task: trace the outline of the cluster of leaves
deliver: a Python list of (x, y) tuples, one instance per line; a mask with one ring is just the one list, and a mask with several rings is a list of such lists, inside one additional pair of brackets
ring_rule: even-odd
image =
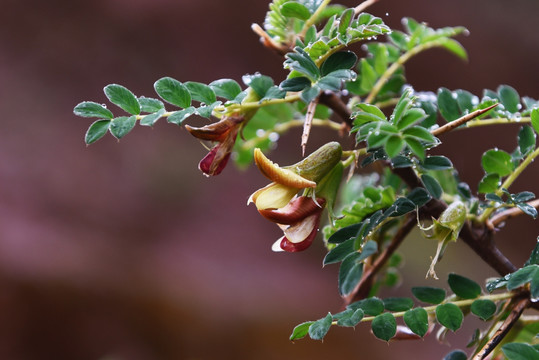
[[(180, 125), (190, 116), (197, 115), (208, 119), (217, 107), (222, 106), (225, 112), (228, 106), (240, 104), (246, 97), (250, 88), (255, 92), (257, 98), (261, 101), (277, 98), (283, 98), (287, 93), (275, 85), (270, 77), (258, 74), (244, 76), (242, 80), (248, 88), (243, 90), (235, 80), (229, 79), (223, 79), (217, 80), (207, 85), (202, 83), (190, 81), (183, 83), (170, 77), (161, 78), (154, 83), (154, 90), (161, 99), (133, 95), (132, 91), (118, 84), (110, 84), (103, 89), (108, 100), (128, 114), (127, 116), (115, 116), (105, 105), (89, 101), (82, 102), (74, 108), (74, 113), (78, 116), (97, 119), (86, 132), (85, 143), (90, 144), (102, 138), (108, 131), (119, 140), (132, 130), (138, 120), (142, 126), (152, 126), (161, 118), (166, 117), (169, 123)], [(164, 108), (166, 103), (180, 109), (178, 110), (168, 111)]]
[(446, 88), (440, 88), (437, 93), (436, 100), (440, 113), (446, 121), (452, 121), (462, 116), (479, 109), (484, 109), (494, 104), (498, 103), (499, 105), (493, 109), (481, 115), (479, 118), (483, 118), (487, 117), (501, 119), (516, 119), (518, 120), (530, 115), (531, 111), (539, 106), (538, 101), (528, 97), (521, 97), (515, 89), (508, 85), (500, 85), (496, 91), (485, 89), (481, 98), (465, 90), (460, 89), (453, 91)]
[(386, 158), (393, 159), (402, 153), (404, 155), (395, 160), (399, 166), (412, 165), (412, 161), (406, 161), (405, 158), (412, 154), (425, 161), (425, 151), (431, 147), (436, 146), (439, 142), (431, 132), (420, 124), (427, 116), (424, 110), (413, 106), (415, 99), (411, 94), (411, 90), (407, 89), (402, 95), (389, 120), (377, 106), (360, 102), (356, 107), (357, 111), (352, 114), (354, 121), (354, 126), (350, 132), (356, 133), (356, 143), (366, 142), (369, 152), (373, 153), (378, 149), (383, 150), (386, 156), (379, 152), (375, 155), (375, 159)]
[(368, 57), (362, 58), (358, 66), (359, 75), (357, 80), (348, 84), (347, 89), (352, 93), (360, 96), (364, 96), (370, 93), (381, 78), (387, 76), (381, 89), (373, 100), (382, 101), (399, 94), (406, 82), (402, 65), (409, 57), (423, 50), (434, 47), (441, 47), (463, 59), (467, 58), (466, 52), (459, 42), (451, 38), (467, 31), (464, 27), (447, 27), (439, 29), (430, 28), (426, 24), (418, 22), (411, 18), (404, 18), (403, 22), (405, 33), (394, 29), (388, 36), (388, 43), (374, 42), (364, 45)]
[[(521, 122), (530, 121), (535, 131), (539, 133), (539, 102), (529, 97), (520, 97), (515, 89), (507, 85), (500, 85), (496, 91), (484, 90), (482, 99), (465, 90), (459, 90), (451, 91), (445, 88), (439, 88), (435, 101), (429, 101), (429, 96), (422, 104), (423, 108), (430, 109), (431, 113), (435, 113), (437, 107), (442, 117), (448, 121), (453, 121), (474, 111), (486, 108), (494, 104), (498, 104), (498, 106), (478, 116), (478, 122), (485, 118)], [(483, 155), (481, 161), (485, 174), (478, 185), (478, 192), (486, 194), (494, 201), (498, 201), (502, 179), (513, 173), (519, 164), (536, 149), (536, 135), (531, 126), (523, 125), (518, 134), (518, 147), (510, 154), (497, 148), (486, 151)], [(527, 205), (521, 206), (527, 209), (526, 213), (533, 216), (533, 211)], [(523, 200), (519, 198), (519, 203), (532, 199)]]
[(353, 52), (345, 51), (333, 53), (322, 64), (320, 69), (305, 50), (297, 46), (294, 52), (288, 53), (284, 64), (286, 68), (292, 69), (291, 76), (280, 84), (279, 88), (286, 91), (301, 92), (301, 98), (305, 103), (309, 103), (315, 99), (322, 90), (336, 91), (340, 90), (344, 81), (349, 81), (357, 75), (349, 68), (354, 66), (357, 60), (357, 56)]
[[(324, 7), (322, 12), (319, 12), (322, 0), (304, 0), (294, 1), (279, 0), (271, 2), (264, 24), (265, 29), (275, 42), (285, 45), (297, 46), (305, 50), (313, 60), (319, 59), (351, 43), (385, 34), (391, 31), (387, 25), (379, 18), (366, 13), (356, 14), (355, 9), (351, 8), (347, 9), (339, 5)], [(327, 19), (324, 27), (319, 32), (315, 24)]]
[[(537, 209), (527, 203), (529, 201), (535, 199), (535, 194), (529, 191), (520, 192), (516, 194), (512, 194), (506, 189), (502, 187), (502, 193), (506, 196), (506, 200), (499, 196), (493, 193), (489, 193), (484, 196), (486, 200), (490, 201), (498, 207), (517, 207), (525, 213), (535, 219), (538, 214)], [(493, 206), (490, 204), (485, 204), (485, 207)]]
[(370, 208), (362, 208), (357, 206), (357, 200), (352, 208), (352, 215), (363, 220), (353, 224), (340, 228), (327, 238), (327, 243), (333, 247), (323, 259), (323, 265), (341, 263), (339, 273), (339, 290), (341, 295), (345, 296), (351, 293), (359, 282), (363, 274), (363, 263), (370, 256), (378, 252), (378, 243), (385, 239), (385, 233), (395, 225), (394, 219), (413, 211), (428, 202), (431, 198), (427, 191), (422, 188), (417, 188), (405, 197), (399, 197), (385, 209), (374, 210), (381, 206), (385, 207), (391, 195), (391, 190), (387, 191), (369, 187), (364, 190), (365, 197), (360, 197), (358, 201), (373, 203)]
[[(371, 321), (371, 327), (374, 335), (381, 340), (388, 341), (397, 334), (397, 317), (403, 317), (404, 323), (413, 334), (422, 337), (430, 331), (429, 314), (434, 315), (437, 323), (449, 330), (456, 331), (461, 327), (465, 314), (470, 312), (482, 320), (486, 321), (491, 320), (498, 310), (497, 303), (486, 296), (481, 296), (482, 291), (480, 286), (474, 281), (463, 276), (452, 273), (448, 277), (447, 283), (455, 295), (447, 296), (445, 289), (434, 287), (413, 287), (411, 291), (414, 297), (421, 302), (433, 305), (426, 307), (414, 307), (413, 298), (403, 297), (381, 299), (377, 297), (371, 297), (349, 304), (345, 310), (334, 315), (330, 313), (322, 319), (302, 323), (295, 327), (290, 337), (291, 340), (299, 339), (309, 335), (312, 339), (319, 340), (324, 338), (332, 325), (347, 327), (354, 327), (361, 322)], [(462, 308), (466, 308), (464, 313)]]
[(529, 258), (526, 262), (523, 267), (512, 273), (508, 274), (501, 278), (494, 279), (488, 282), (486, 286), (487, 290), (491, 292), (498, 289), (505, 288), (508, 290), (513, 290), (519, 288), (519, 287), (528, 285), (532, 299), (539, 299), (539, 236), (538, 241)]
[[(310, 19), (320, 6), (323, 0), (317, 0), (313, 1), (309, 0), (292, 1), (288, 0), (276, 0), (271, 2), (264, 23), (264, 28), (274, 41), (281, 44), (288, 44), (294, 41), (295, 34), (301, 31), (304, 25), (306, 20)], [(328, 9), (319, 17), (323, 18), (329, 16), (333, 12), (340, 12), (345, 8), (341, 6), (334, 6), (333, 9)]]
[(536, 149), (536, 135), (530, 126), (522, 126), (518, 134), (518, 147), (510, 154), (503, 150), (497, 148), (486, 151), (482, 156), (481, 163), (485, 174), (479, 184), (478, 191), (481, 193), (500, 193), (502, 183), (502, 179), (512, 174), (518, 166), (530, 156)]

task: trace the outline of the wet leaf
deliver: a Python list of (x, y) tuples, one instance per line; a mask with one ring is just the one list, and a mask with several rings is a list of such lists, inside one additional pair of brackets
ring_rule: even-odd
[(338, 320), (337, 325), (347, 327), (354, 327), (363, 319), (364, 315), (364, 313), (362, 309), (356, 309), (355, 311), (351, 310), (346, 310), (350, 313), (346, 316)]
[(486, 174), (482, 179), (479, 184), (478, 187), (478, 192), (481, 193), (493, 193), (497, 191), (501, 183), (499, 174)]
[(164, 104), (160, 100), (152, 98), (144, 97), (139, 97), (138, 100), (140, 104), (141, 108), (141, 112), (151, 113), (155, 113), (161, 111), (159, 110), (164, 110)]
[(515, 89), (510, 86), (506, 85), (502, 85), (498, 87), (498, 96), (501, 102), (507, 111), (513, 113), (517, 113), (520, 108), (520, 97), (518, 93)]
[(324, 76), (335, 71), (345, 69), (350, 69), (354, 66), (357, 61), (357, 57), (354, 52), (348, 51), (341, 51), (332, 54), (327, 58), (321, 66), (320, 71), (321, 69), (321, 75)]
[(384, 306), (383, 301), (376, 297), (370, 297), (350, 304), (347, 308), (352, 310), (361, 309), (366, 314), (371, 316), (375, 316), (380, 314), (384, 310)]
[(429, 327), (428, 318), (428, 314), (426, 310), (422, 308), (416, 308), (407, 311), (404, 315), (404, 320), (405, 324), (409, 327), (412, 332), (422, 337), (427, 333)]
[(478, 297), (481, 293), (481, 287), (474, 281), (463, 276), (457, 274), (451, 273), (448, 277), (448, 283), (451, 289), (455, 294), (461, 298), (466, 299), (472, 299)]
[(205, 84), (197, 82), (187, 82), (184, 84), (189, 91), (191, 95), (192, 100), (198, 101), (203, 104), (210, 105), (217, 101), (215, 92), (214, 92), (211, 87)]
[(484, 153), (481, 160), (483, 168), (487, 174), (496, 174), (503, 177), (509, 175), (513, 171), (515, 167), (510, 155), (506, 152), (502, 150), (489, 150)]
[(461, 327), (463, 319), (463, 314), (459, 307), (451, 303), (439, 305), (436, 308), (436, 316), (437, 320), (440, 324), (453, 331), (457, 330)]
[(425, 159), (421, 164), (422, 167), (427, 170), (445, 170), (454, 168), (452, 163), (447, 157), (443, 156), (429, 156), (425, 158)]
[(78, 116), (85, 117), (93, 117), (105, 119), (112, 119), (114, 114), (104, 106), (100, 104), (93, 102), (85, 101), (87, 102), (82, 102), (77, 105), (74, 109), (74, 114)]
[(109, 101), (123, 109), (125, 111), (133, 115), (138, 115), (141, 111), (140, 105), (135, 95), (131, 91), (124, 87), (120, 85), (116, 84), (109, 84), (104, 89), (105, 94), (109, 100)]
[(389, 341), (396, 333), (396, 321), (394, 316), (390, 313), (384, 313), (376, 316), (373, 320), (371, 325), (374, 335), (378, 338), (385, 341)]
[(298, 2), (294, 1), (288, 1), (280, 6), (281, 14), (286, 17), (297, 18), (303, 20), (308, 20), (311, 15), (309, 9), (304, 5)]
[(309, 322), (305, 322), (298, 325), (294, 328), (292, 333), (289, 338), (291, 341), (300, 339), (306, 336), (309, 332), (309, 327), (315, 322), (313, 321), (307, 321)]
[(91, 125), (87, 131), (87, 132), (85, 136), (85, 143), (88, 145), (98, 140), (104, 136), (107, 132), (108, 131), (110, 126), (111, 120), (98, 120)]
[(489, 319), (493, 316), (497, 309), (496, 305), (493, 301), (486, 299), (478, 299), (473, 302), (471, 306), (471, 312), (480, 318), (485, 321)]
[(311, 324), (308, 330), (309, 336), (314, 340), (320, 340), (324, 338), (332, 324), (333, 317), (329, 312), (328, 314), (325, 318), (321, 319), (318, 320)]
[(347, 295), (351, 293), (354, 289), (357, 284), (360, 280), (363, 273), (363, 265), (358, 258), (362, 255), (359, 253), (353, 253), (344, 259), (341, 264), (339, 271), (339, 288), (341, 295)]
[(228, 100), (234, 100), (242, 91), (240, 86), (235, 80), (229, 79), (220, 79), (213, 82), (209, 84), (210, 88), (214, 91), (217, 96), (224, 98)]
[(383, 299), (384, 306), (386, 310), (393, 312), (407, 311), (408, 310), (412, 308), (414, 304), (412, 299), (411, 298), (403, 297), (389, 297), (391, 298), (387, 298)]
[(439, 88), (437, 98), (439, 110), (442, 116), (449, 122), (457, 119), (460, 117), (460, 113), (459, 106), (457, 100), (453, 96), (452, 92), (445, 88)]
[(445, 299), (446, 293), (444, 289), (433, 287), (413, 287), (411, 290), (414, 296), (419, 300), (426, 303), (433, 304), (439, 304)]
[(531, 281), (535, 274), (535, 273), (539, 271), (539, 265), (528, 265), (518, 270), (512, 274), (507, 283), (507, 290), (513, 290)]
[(118, 117), (113, 119), (110, 125), (110, 133), (118, 139), (120, 139), (132, 130), (136, 123), (136, 116), (132, 116), (130, 117)]
[(502, 346), (502, 351), (508, 360), (539, 360), (539, 350), (535, 349), (535, 348), (528, 344), (522, 343), (510, 343)]
[(535, 149), (536, 141), (536, 136), (534, 132), (531, 127), (527, 126), (523, 126), (520, 130), (518, 134), (518, 143), (521, 155), (526, 155)]
[(181, 108), (186, 108), (190, 106), (191, 102), (191, 95), (187, 87), (178, 81), (169, 77), (165, 77), (158, 80), (154, 83), (154, 88), (157, 94), (163, 99), (167, 102), (173, 105), (177, 106)]
[(421, 180), (428, 191), (432, 197), (438, 199), (442, 196), (443, 192), (443, 190), (441, 186), (437, 180), (433, 177), (431, 175), (425, 174), (421, 176)]

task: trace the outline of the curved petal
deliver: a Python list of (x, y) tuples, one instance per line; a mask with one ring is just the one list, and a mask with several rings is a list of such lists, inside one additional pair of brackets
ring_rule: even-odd
[(302, 251), (308, 248), (312, 243), (317, 234), (318, 230), (316, 226), (312, 231), (310, 235), (301, 242), (297, 243), (293, 243), (288, 240), (286, 236), (284, 236), (279, 240), (281, 240), (280, 244), (280, 248), (285, 251), (290, 252), (297, 252)]
[(321, 211), (307, 217), (301, 221), (291, 226), (284, 231), (285, 236), (289, 242), (296, 244), (300, 243), (304, 241), (309, 237), (312, 233), (317, 231), (320, 219)]
[(274, 163), (265, 156), (259, 148), (255, 148), (254, 153), (254, 159), (257, 166), (264, 176), (279, 184), (299, 189), (306, 188), (315, 188), (317, 183), (306, 179), (290, 170), (279, 167), (278, 165)]
[(250, 196), (248, 203), (254, 202), (258, 210), (273, 209), (277, 209), (286, 206), (298, 192), (297, 188), (288, 187), (280, 184), (272, 183), (267, 186), (257, 191)]
[(316, 202), (310, 197), (306, 196), (301, 196), (292, 200), (284, 207), (276, 209), (259, 209), (259, 213), (264, 217), (269, 220), (279, 224), (291, 225), (296, 223), (317, 212), (321, 212), (325, 203), (325, 199), (317, 197)]
[(244, 121), (244, 118), (239, 116), (224, 117), (222, 120), (212, 124), (206, 125), (202, 127), (193, 127), (185, 124), (185, 129), (194, 136), (202, 140), (215, 141), (223, 141), (228, 134), (230, 130), (236, 127), (242, 122)]

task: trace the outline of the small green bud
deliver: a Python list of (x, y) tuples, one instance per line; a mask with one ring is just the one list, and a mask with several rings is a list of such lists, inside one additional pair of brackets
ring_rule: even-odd
[(466, 207), (463, 203), (459, 201), (455, 201), (446, 208), (438, 220), (434, 222), (434, 236), (438, 238), (445, 235), (449, 232), (451, 233), (451, 240), (456, 241), (461, 230), (467, 218), (467, 211)]
[(467, 218), (467, 209), (463, 202), (455, 201), (447, 207), (441, 215), (438, 220), (433, 219), (433, 235), (427, 237), (438, 239), (438, 244), (436, 253), (432, 260), (427, 276), (431, 276), (437, 280), (437, 276), (434, 269), (436, 264), (442, 257), (447, 247), (450, 242), (456, 242), (459, 234)]

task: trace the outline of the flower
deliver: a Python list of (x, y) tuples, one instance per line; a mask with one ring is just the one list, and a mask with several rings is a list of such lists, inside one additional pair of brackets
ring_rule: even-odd
[(185, 128), (194, 136), (198, 139), (212, 141), (217, 143), (203, 159), (199, 162), (199, 168), (205, 175), (209, 176), (218, 175), (225, 167), (230, 157), (231, 152), (233, 148), (239, 131), (245, 120), (244, 116), (234, 115), (224, 117), (218, 122), (201, 127), (192, 127), (186, 124)]
[[(326, 192), (319, 188), (319, 184), (328, 182), (323, 181), (328, 174), (332, 174), (339, 163), (343, 151), (338, 143), (333, 142), (325, 145), (302, 161), (291, 166), (281, 167), (271, 161), (257, 148), (254, 152), (254, 159), (257, 166), (262, 173), (273, 182), (252, 194), (247, 203), (253, 202), (262, 216), (275, 223), (283, 230), (284, 234), (271, 248), (275, 251), (295, 252), (304, 250), (310, 246), (317, 234), (322, 212), (326, 203)], [(297, 195), (302, 189), (304, 193), (300, 196)]]

